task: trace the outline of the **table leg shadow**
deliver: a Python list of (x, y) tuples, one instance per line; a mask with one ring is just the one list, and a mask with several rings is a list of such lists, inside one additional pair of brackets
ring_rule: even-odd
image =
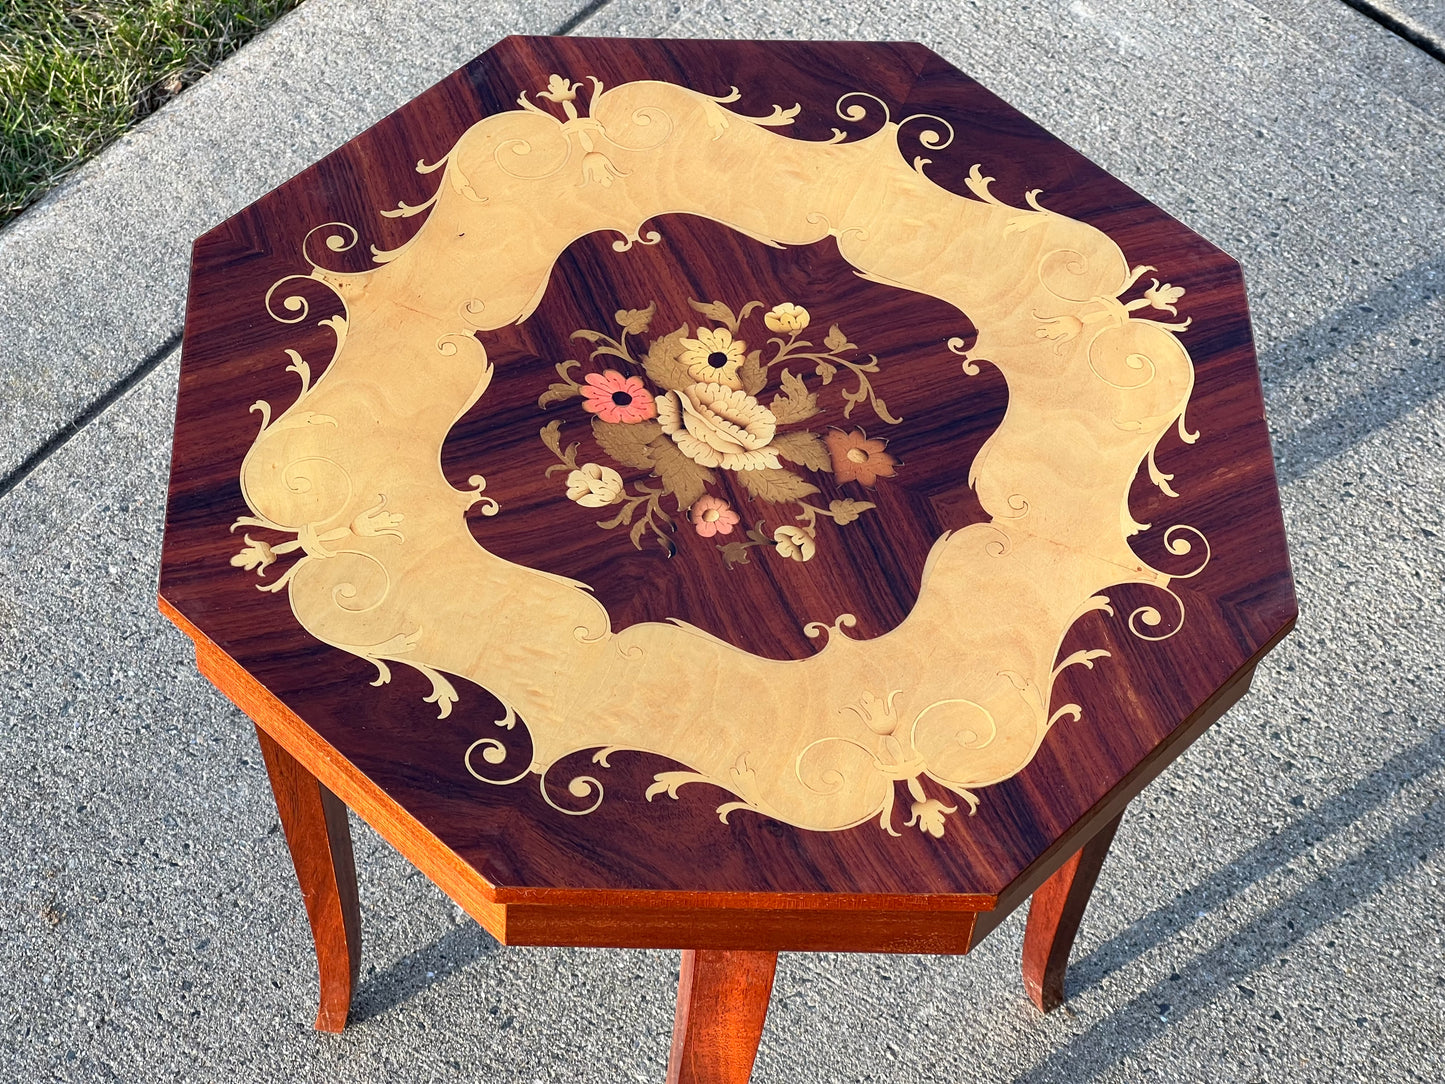
[[(353, 852), (346, 805), (259, 726), (257, 733), (312, 930), (321, 984), (316, 1029), (339, 1033), (346, 1025), (360, 968), (360, 914)], [(684, 950), (668, 1073), (668, 1084), (745, 1084), (750, 1076), (767, 1014), (778, 954), (766, 951)], [(1123, 813), (1108, 822), (1032, 894), (1024, 944), (1023, 975), (1027, 994), (1046, 1013), (1062, 1004), (1068, 958), (1096, 880)]]

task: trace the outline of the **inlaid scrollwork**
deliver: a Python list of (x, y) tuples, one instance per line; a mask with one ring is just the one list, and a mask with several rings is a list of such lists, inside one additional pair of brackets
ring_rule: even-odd
[[(508, 758), (501, 735), (481, 736), (457, 755), (477, 780), (504, 787), (536, 775), (543, 799), (563, 814), (584, 815), (604, 800), (599, 775), (574, 772), (559, 791), (547, 774), (567, 757), (636, 748), (688, 766), (656, 776), (649, 799), (704, 781), (732, 793), (718, 815), (746, 809), (809, 830), (839, 830), (874, 820), (896, 836), (899, 824), (940, 838), (959, 809), (978, 810), (979, 791), (1028, 765), (1051, 726), (1081, 717), (1079, 704), (1051, 704), (1059, 673), (1108, 658), (1097, 648), (1058, 658), (1065, 635), (1084, 612), (1113, 612), (1105, 591), (1126, 582), (1167, 594), (1172, 612), (1140, 605), (1125, 620), (1134, 633), (1155, 641), (1177, 632), (1184, 606), (1171, 581), (1201, 574), (1212, 556), (1207, 539), (1183, 524), (1164, 532), (1167, 553), (1204, 562), (1179, 574), (1150, 567), (1131, 548), (1130, 484), (1141, 467), (1168, 496), (1175, 478), (1154, 463), (1154, 448), (1172, 426), (1192, 442), (1184, 417), (1194, 373), (1179, 335), (1189, 324), (1146, 319), (1146, 309), (1176, 317), (1185, 289), (1159, 280), (1125, 302), (1144, 275), (1101, 230), (1046, 208), (1035, 190), (1015, 206), (998, 197), (978, 163), (959, 194), (939, 186), (899, 147), (902, 127), (919, 124), (918, 145), (943, 152), (953, 137), (945, 119), (921, 115), (894, 122), (887, 103), (863, 90), (840, 98), (835, 111), (849, 124), (884, 115), (871, 134), (812, 142), (783, 135), (798, 107), (749, 118), (724, 107), (738, 95), (710, 96), (667, 83), (585, 84), (556, 76), (534, 97), (476, 123), (438, 163), (417, 162), (418, 173), (440, 175), (430, 200), (380, 212), (420, 223), (414, 235), (363, 271), (285, 275), (265, 295), (265, 310), (290, 325), (310, 318), (302, 280), (330, 288), (343, 306), (333, 355), (320, 380), (290, 351), (303, 389), (277, 419), (259, 402), (262, 427), (242, 467), (244, 546), (231, 563), (259, 576), (261, 589), (286, 590), (298, 621), (318, 639), (373, 662), (383, 683), (398, 662), (426, 677), (441, 716), (459, 699), (449, 673), (482, 685), (507, 707), (502, 729), (524, 721), (533, 746), (527, 769), (488, 779)], [(774, 245), (808, 245), (830, 237), (862, 277), (951, 303), (978, 334), (947, 339), (946, 379), (964, 379), (986, 358), (1008, 383), (1009, 411), (972, 462), (954, 465), (991, 518), (936, 539), (911, 613), (886, 636), (856, 640), (849, 615), (817, 614), (805, 624), (816, 654), (780, 663), (681, 623), (643, 623), (618, 631), (586, 585), (503, 560), (477, 543), (464, 520), (469, 505), (500, 516), (479, 471), (458, 491), (437, 470), (441, 445), (457, 418), (486, 401), (492, 365), (475, 333), (526, 319), (539, 302), (558, 257), (579, 235), (611, 233), (620, 249), (663, 240), (648, 220), (666, 213), (699, 214)], [(616, 397), (618, 425), (647, 425), (637, 458), (674, 451), (700, 470), (744, 469), (777, 453), (778, 411), (807, 410), (812, 389), (794, 374), (789, 393), (762, 402), (743, 385), (744, 337), (716, 308), (688, 337), (739, 384), (722, 392), (662, 381), (647, 394), (675, 396), (655, 418), (636, 416)], [(820, 522), (843, 525), (870, 511), (871, 501), (819, 502), (800, 492), (794, 523), (734, 522), (702, 491), (690, 502), (700, 534), (736, 527), (741, 556), (767, 545), (785, 559), (808, 561)], [(560, 428), (540, 434), (557, 455), (558, 497), (648, 531), (654, 486), (623, 496), (601, 459), (580, 458)], [(846, 405), (897, 423), (841, 331), (817, 378), (847, 378)], [(566, 361), (538, 405), (585, 393), (579, 363)], [(777, 302), (769, 327), (785, 345), (806, 317), (800, 306)], [(863, 471), (876, 436), (861, 432), (832, 467)], [(328, 251), (348, 251), (358, 242), (349, 226), (323, 223)], [(619, 308), (622, 350), (648, 310)]]

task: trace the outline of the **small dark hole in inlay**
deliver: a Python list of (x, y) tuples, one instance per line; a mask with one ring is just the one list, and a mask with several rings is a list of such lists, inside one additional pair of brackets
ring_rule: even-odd
[(633, 397), (629, 394), (623, 391), (613, 392), (611, 398), (613, 403), (624, 407), (630, 405), (633, 401)]
[(726, 353), (718, 351), (714, 351), (708, 355), (707, 362), (712, 368), (719, 369), (725, 367), (728, 362), (728, 357)]

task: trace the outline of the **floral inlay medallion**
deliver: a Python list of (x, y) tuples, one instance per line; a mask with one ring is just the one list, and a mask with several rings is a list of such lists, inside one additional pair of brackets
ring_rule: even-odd
[[(593, 344), (586, 363), (571, 358), (555, 365), (558, 378), (538, 399), (540, 409), (578, 398), (590, 421), (590, 447), (573, 440), (562, 418), (545, 424), (539, 436), (559, 461), (547, 469), (548, 476), (565, 472), (566, 496), (585, 508), (617, 507), (615, 514), (596, 523), (603, 530), (627, 527), (633, 545), (640, 549), (649, 537), (671, 556), (677, 549), (671, 537), (681, 522), (703, 537), (715, 539), (727, 564), (747, 563), (751, 549), (763, 548), (784, 560), (808, 561), (817, 553), (821, 521), (844, 527), (877, 506), (861, 496), (880, 479), (892, 477), (900, 463), (886, 452), (887, 440), (866, 435), (852, 415), (864, 403), (882, 424), (899, 425), (869, 379), (880, 372), (877, 356), (857, 357), (858, 347), (833, 323), (818, 343), (803, 337), (812, 320), (807, 308), (785, 300), (768, 309), (755, 299), (735, 310), (723, 301), (689, 303), (714, 326), (685, 324), (665, 334), (651, 334), (657, 304), (616, 312), (619, 335), (583, 328), (572, 337)], [(817, 502), (819, 474), (859, 484), (860, 496)], [(735, 508), (718, 486), (723, 475), (733, 477), (755, 507)], [(626, 485), (617, 467), (650, 475)], [(748, 348), (765, 335), (764, 346)]]

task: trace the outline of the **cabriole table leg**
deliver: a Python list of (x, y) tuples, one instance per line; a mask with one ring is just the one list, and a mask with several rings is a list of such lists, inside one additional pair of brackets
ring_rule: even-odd
[(257, 726), (257, 733), (313, 934), (320, 979), (320, 1001), (315, 1026), (319, 1031), (340, 1032), (345, 1026), (360, 965), (360, 915), (353, 853), (346, 806), (263, 730)]
[(777, 960), (777, 952), (752, 951), (684, 950), (682, 958), (675, 1019), (667, 1080), (669, 1084), (748, 1084), (768, 1009)]
[(1023, 949), (1023, 976), (1028, 995), (1042, 1011), (1049, 1012), (1063, 1003), (1065, 974), (1071, 949), (1100, 870), (1123, 815), (1123, 811), (1107, 823), (1058, 870), (1033, 893), (1030, 904)]

